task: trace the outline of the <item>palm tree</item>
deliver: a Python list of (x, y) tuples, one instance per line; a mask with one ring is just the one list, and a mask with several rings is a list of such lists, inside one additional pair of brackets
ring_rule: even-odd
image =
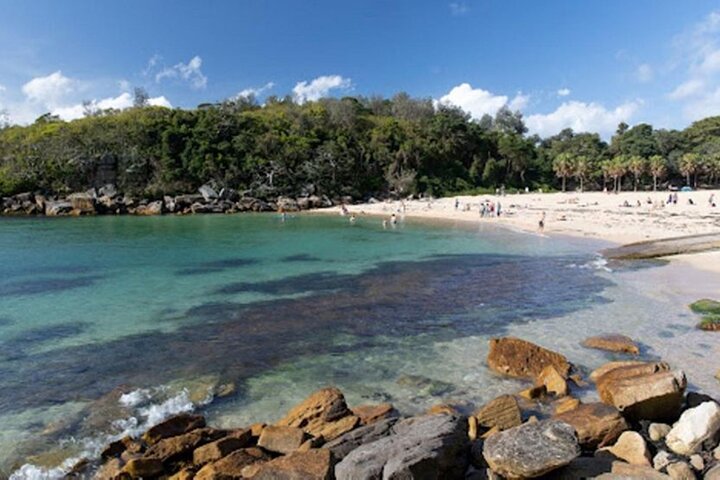
[(560, 153), (553, 161), (553, 169), (557, 177), (561, 178), (562, 182), (562, 191), (565, 192), (566, 190), (566, 178), (572, 175), (573, 171), (574, 160), (572, 156), (568, 153)]
[(628, 164), (627, 159), (624, 155), (619, 155), (610, 160), (609, 171), (610, 176), (614, 179), (614, 192), (620, 192), (622, 188), (622, 177), (626, 174), (628, 169)]
[(662, 156), (658, 155), (654, 155), (649, 158), (649, 170), (653, 178), (653, 191), (657, 191), (657, 182), (659, 178), (663, 178), (667, 172), (667, 162)]
[(634, 191), (637, 191), (638, 183), (640, 177), (645, 173), (647, 165), (646, 161), (642, 156), (634, 155), (627, 159), (627, 167), (629, 171), (633, 173), (634, 177)]
[(591, 170), (591, 163), (588, 158), (588, 157), (584, 155), (580, 155), (574, 159), (574, 164), (573, 173), (575, 177), (580, 183), (580, 191), (582, 192), (584, 188), (584, 181), (586, 177), (590, 174)]
[[(680, 173), (686, 177), (686, 183), (689, 187), (691, 183), (690, 179), (691, 175), (695, 175), (700, 165), (700, 160), (699, 156), (695, 153), (685, 153), (680, 159), (678, 166)], [(695, 182), (696, 187), (697, 182)]]

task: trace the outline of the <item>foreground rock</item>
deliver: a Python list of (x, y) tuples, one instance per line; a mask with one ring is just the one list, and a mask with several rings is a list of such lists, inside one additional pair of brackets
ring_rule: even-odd
[(467, 465), (467, 421), (462, 417), (447, 415), (428, 415), (400, 421), (393, 427), (391, 434), (373, 442), (363, 445), (349, 453), (334, 469), (337, 480), (388, 478), (409, 478), (448, 479), (463, 478)]
[(484, 442), (483, 455), (491, 469), (498, 474), (511, 478), (535, 478), (567, 465), (573, 460), (580, 455), (580, 448), (573, 427), (566, 423), (554, 420), (549, 420), (535, 423), (528, 423), (491, 436)]
[(254, 480), (329, 480), (334, 477), (333, 472), (334, 462), (330, 451), (326, 450), (318, 450), (316, 449), (305, 452), (296, 452), (261, 464), (256, 471), (251, 477)]
[(473, 414), (476, 419), (479, 426), (487, 429), (496, 428), (500, 430), (505, 430), (520, 425), (522, 421), (521, 411), (515, 398), (510, 395), (503, 395), (491, 401)]
[[(296, 427), (315, 437), (323, 436), (326, 440), (331, 440), (354, 428), (360, 421), (358, 417), (354, 416), (348, 407), (341, 391), (336, 388), (325, 388), (314, 393), (307, 399), (289, 411), (285, 417), (277, 422), (278, 426)], [(352, 417), (349, 421), (345, 417)]]
[(606, 373), (597, 379), (597, 390), (603, 402), (614, 406), (628, 417), (634, 419), (657, 420), (661, 421), (676, 418), (680, 410), (686, 385), (686, 379), (683, 371), (670, 371), (667, 364), (660, 362), (616, 368)]
[(623, 335), (613, 334), (611, 335), (606, 335), (590, 337), (583, 341), (582, 345), (588, 348), (591, 348), (620, 353), (626, 353), (634, 355), (638, 355), (640, 352), (638, 345), (629, 337)]
[(651, 466), (651, 461), (650, 452), (645, 441), (638, 432), (628, 431), (621, 434), (614, 446), (602, 448), (599, 452), (608, 452), (617, 458), (634, 465)]
[(544, 348), (527, 341), (512, 337), (490, 339), (490, 348), (487, 360), (488, 365), (492, 370), (511, 377), (533, 379), (537, 378), (546, 366), (553, 366), (564, 378), (568, 376), (571, 366), (566, 357), (560, 354)]
[(554, 416), (558, 420), (567, 423), (575, 429), (580, 445), (584, 448), (593, 449), (601, 445), (607, 445), (614, 442), (622, 432), (628, 430), (629, 426), (618, 410), (612, 406), (601, 403), (582, 404), (573, 410)]
[(720, 429), (720, 407), (715, 401), (709, 401), (703, 403), (696, 407), (686, 410), (667, 435), (665, 441), (668, 447), (675, 452), (682, 455), (690, 455), (698, 451), (704, 441), (716, 435)]

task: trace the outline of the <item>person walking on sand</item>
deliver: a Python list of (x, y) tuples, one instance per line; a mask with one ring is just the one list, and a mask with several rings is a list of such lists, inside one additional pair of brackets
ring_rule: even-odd
[(456, 198), (455, 199), (454, 209), (457, 211), (459, 207), (459, 200), (460, 199)]
[(543, 211), (540, 219), (538, 223), (538, 227), (540, 232), (542, 233), (544, 230), (545, 225), (546, 213), (544, 212)]

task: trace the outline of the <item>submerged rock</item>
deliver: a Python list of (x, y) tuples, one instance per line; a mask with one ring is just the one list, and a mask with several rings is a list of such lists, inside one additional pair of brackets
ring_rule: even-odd
[(583, 341), (582, 345), (588, 348), (592, 348), (621, 353), (628, 353), (634, 355), (639, 355), (639, 348), (635, 342), (631, 338), (624, 335), (614, 334), (610, 335), (606, 335), (590, 337)]
[(565, 379), (568, 375), (571, 367), (565, 356), (544, 348), (527, 341), (512, 337), (491, 339), (489, 353), (487, 358), (488, 366), (496, 372), (513, 377), (535, 379), (547, 365), (553, 365)]
[(542, 422), (528, 423), (493, 435), (485, 441), (483, 455), (491, 469), (498, 474), (511, 478), (535, 478), (569, 464), (573, 460), (580, 455), (580, 448), (573, 427), (564, 422), (553, 420), (547, 420)]
[(361, 446), (349, 453), (335, 468), (335, 475), (338, 480), (387, 478), (463, 479), (468, 464), (467, 453), (467, 422), (461, 417), (446, 415), (427, 415), (400, 421), (392, 428), (392, 434), (370, 443)]

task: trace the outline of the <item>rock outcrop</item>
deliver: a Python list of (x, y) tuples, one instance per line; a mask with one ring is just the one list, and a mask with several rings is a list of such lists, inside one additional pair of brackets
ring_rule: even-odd
[(546, 367), (552, 365), (565, 379), (569, 374), (571, 366), (566, 357), (560, 354), (544, 348), (527, 341), (512, 337), (490, 339), (490, 347), (487, 359), (488, 366), (494, 371), (511, 377), (533, 379), (537, 378)]

